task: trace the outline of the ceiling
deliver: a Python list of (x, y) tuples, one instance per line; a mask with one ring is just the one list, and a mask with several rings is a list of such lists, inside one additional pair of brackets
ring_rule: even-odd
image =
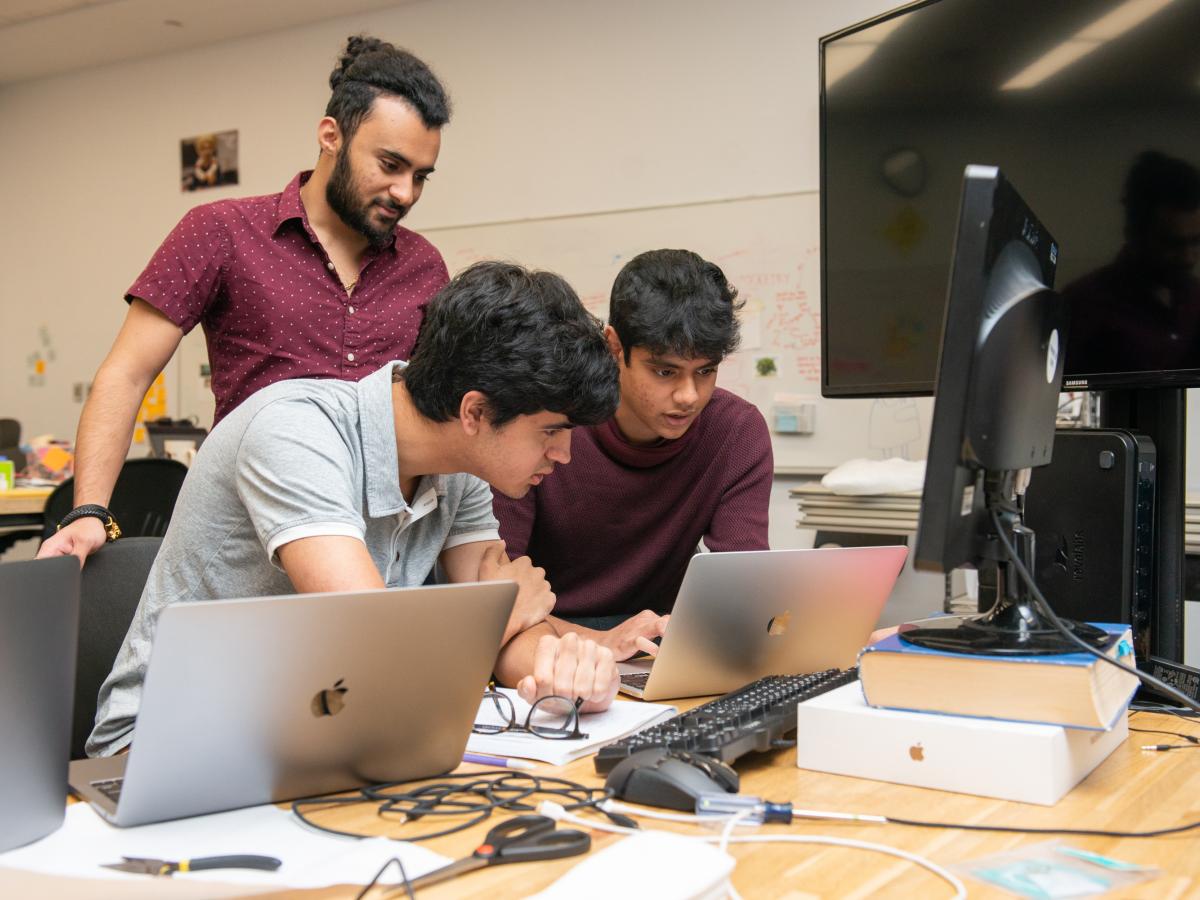
[(0, 7), (0, 85), (50, 76), (129, 59), (181, 51), (208, 44), (295, 27), (327, 19), (400, 5), (411, 0), (263, 0), (42, 0), (4, 0)]

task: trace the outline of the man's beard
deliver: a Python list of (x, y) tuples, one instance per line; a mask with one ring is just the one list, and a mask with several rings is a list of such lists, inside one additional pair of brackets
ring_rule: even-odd
[[(326, 199), (330, 206), (346, 225), (364, 236), (374, 249), (382, 249), (393, 242), (396, 224), (381, 228), (373, 224), (369, 216), (371, 202), (363, 202), (356, 189), (357, 185), (349, 163), (347, 143), (339, 150), (334, 168), (326, 187)], [(389, 200), (385, 204), (387, 208), (399, 212), (396, 223), (406, 215), (407, 208)]]

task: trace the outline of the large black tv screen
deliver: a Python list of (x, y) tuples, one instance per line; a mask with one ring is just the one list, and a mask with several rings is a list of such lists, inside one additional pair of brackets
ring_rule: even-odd
[(931, 393), (937, 364), (962, 172), (968, 163), (1000, 167), (1061, 244), (1056, 285), (1070, 300), (1071, 320), (1064, 387), (1200, 386), (1200, 175), (1200, 0), (941, 0), (916, 4), (821, 39), (822, 390), (828, 397)]

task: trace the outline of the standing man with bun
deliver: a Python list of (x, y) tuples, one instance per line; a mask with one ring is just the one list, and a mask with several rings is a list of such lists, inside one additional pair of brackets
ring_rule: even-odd
[(418, 199), (437, 162), (442, 128), (450, 119), (450, 104), (446, 91), (427, 65), (413, 55), (379, 39), (352, 36), (329, 78), (332, 94), (316, 130), (319, 154), (315, 169), (297, 174), (279, 194), (206, 203), (189, 211), (168, 236), (124, 297), (129, 306), (123, 326), (96, 374), (77, 429), (74, 508), (63, 520), (58, 533), (43, 544), (38, 557), (75, 554), (81, 561), (116, 534), (106, 505), (127, 453), (138, 408), (147, 390), (188, 332), (199, 323), (206, 335), (218, 421), (259, 388), (281, 380), (308, 377), (357, 381), (390, 360), (409, 358), (427, 301), (449, 280), (444, 260), (428, 241), (398, 224)]

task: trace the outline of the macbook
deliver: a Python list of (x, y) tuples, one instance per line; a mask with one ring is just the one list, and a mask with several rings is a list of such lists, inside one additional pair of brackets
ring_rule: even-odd
[(366, 591), (182, 603), (167, 607), (159, 618), (131, 751), (125, 755), (71, 762), (70, 787), (114, 824), (128, 826), (352, 789), (363, 785), (437, 775), (458, 767), (518, 589), (509, 581)]
[(621, 664), (621, 691), (648, 700), (726, 693), (765, 676), (799, 674), (852, 666), (874, 627), (904, 563), (907, 547), (877, 547), (701, 553), (691, 558), (656, 658), (635, 659)]
[(0, 797), (4, 798), (0, 819), (0, 852), (26, 844), (59, 828), (64, 818), (73, 703), (79, 611), (80, 569), (76, 556), (0, 564), (0, 762)]

